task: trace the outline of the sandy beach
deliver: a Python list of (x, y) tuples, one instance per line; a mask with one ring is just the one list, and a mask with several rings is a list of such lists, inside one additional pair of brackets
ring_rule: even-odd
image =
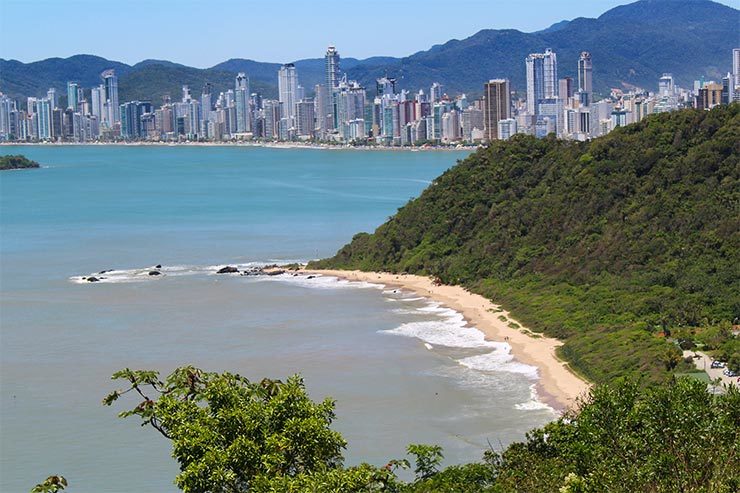
[(537, 367), (539, 372), (538, 392), (542, 400), (561, 412), (572, 406), (578, 397), (588, 392), (590, 384), (579, 377), (570, 370), (568, 365), (557, 357), (555, 351), (563, 343), (559, 340), (538, 335), (532, 336), (530, 331), (511, 318), (509, 314), (491, 301), (460, 286), (435, 285), (431, 278), (414, 275), (373, 272), (330, 270), (304, 270), (306, 274), (334, 276), (348, 280), (378, 283), (392, 287), (410, 291), (440, 303), (463, 314), (467, 322), (483, 332), (488, 340), (506, 342), (512, 347), (512, 354), (517, 361)]

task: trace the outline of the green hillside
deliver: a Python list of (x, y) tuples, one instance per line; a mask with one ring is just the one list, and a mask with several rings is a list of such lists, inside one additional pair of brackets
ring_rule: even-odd
[(728, 326), (740, 313), (740, 104), (705, 112), (692, 110), (656, 115), (587, 143), (570, 142), (521, 136), (483, 148), (439, 177), (419, 198), (411, 201), (372, 234), (360, 233), (333, 258), (313, 263), (308, 267), (395, 271), (438, 276), (446, 283), (461, 284), (502, 304), (531, 329), (565, 340), (561, 353), (577, 370), (594, 382), (610, 381), (619, 376), (649, 375), (657, 381), (682, 364), (677, 348), (661, 337), (663, 331), (685, 327)]

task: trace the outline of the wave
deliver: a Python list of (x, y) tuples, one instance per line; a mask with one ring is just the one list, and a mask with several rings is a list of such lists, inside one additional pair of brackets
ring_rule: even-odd
[(556, 414), (556, 411), (552, 407), (545, 403), (539, 400), (539, 396), (536, 389), (536, 385), (532, 384), (530, 387), (530, 400), (524, 403), (516, 404), (514, 407), (518, 410), (525, 410), (529, 411), (534, 410), (546, 410)]
[(362, 281), (351, 281), (333, 276), (297, 274), (286, 273), (281, 275), (259, 277), (257, 280), (267, 282), (285, 282), (307, 288), (324, 289), (343, 289), (352, 288), (385, 290), (385, 285), (377, 283), (373, 283)]

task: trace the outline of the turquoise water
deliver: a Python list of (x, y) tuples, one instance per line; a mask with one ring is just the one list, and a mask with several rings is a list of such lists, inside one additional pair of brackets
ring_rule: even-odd
[[(103, 408), (99, 401), (114, 385), (109, 374), (123, 367), (170, 369), (189, 362), (208, 370), (232, 370), (256, 379), (302, 373), (313, 398), (329, 395), (337, 399), (337, 428), (348, 438), (347, 463), (365, 460), (379, 464), (402, 456), (408, 442), (439, 443), (445, 447), (447, 464), (478, 459), (489, 441), (504, 444), (523, 437), (523, 432), (552, 418), (552, 411), (533, 400), (534, 369), (510, 361), (505, 345), (484, 342), (457, 314), (407, 293), (394, 293), (381, 286), (342, 283), (334, 279), (252, 278), (213, 275), (218, 265), (297, 261), (331, 255), (358, 231), (371, 231), (465, 153), (298, 150), (224, 147), (0, 147), (2, 154), (22, 153), (44, 165), (43, 169), (0, 173), (0, 491), (25, 491), (49, 474), (65, 474), (75, 491), (172, 491), (177, 467), (169, 457), (169, 444), (153, 431), (115, 417), (123, 407)], [(78, 278), (105, 269), (117, 269), (100, 284), (79, 283)], [(144, 274), (154, 264), (162, 264), (165, 275), (154, 279)]]

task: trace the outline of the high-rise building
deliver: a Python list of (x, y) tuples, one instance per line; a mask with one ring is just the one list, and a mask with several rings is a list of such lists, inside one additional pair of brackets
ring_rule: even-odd
[(340, 81), (340, 54), (334, 46), (329, 46), (325, 56), (325, 69), (326, 73), (325, 81), (326, 87), (330, 89), (338, 86)]
[(67, 84), (67, 108), (77, 111), (78, 107), (78, 83), (69, 81)]
[(235, 82), (235, 88), (234, 95), (236, 111), (236, 132), (231, 133), (246, 133), (251, 131), (251, 121), (249, 113), (249, 80), (245, 73), (241, 72), (237, 75)]
[(590, 53), (585, 51), (580, 54), (578, 65), (578, 92), (581, 93), (580, 99), (582, 104), (585, 106), (589, 105), (591, 101), (593, 89), (592, 68), (592, 58)]
[(735, 87), (740, 87), (740, 48), (734, 48), (733, 51), (733, 72)]
[(708, 110), (722, 103), (722, 95), (723, 89), (722, 84), (711, 82), (705, 84), (699, 91), (699, 93), (696, 97), (695, 104), (695, 108)]
[(500, 120), (509, 119), (511, 115), (510, 86), (508, 79), (495, 79), (488, 82), (484, 85), (484, 124), (485, 138), (490, 141), (499, 138), (498, 133), (498, 123)]
[(672, 74), (664, 73), (659, 80), (659, 97), (670, 98), (674, 97), (674, 82)]
[(282, 66), (279, 70), (278, 78), (279, 100), (282, 104), (283, 113), (282, 118), (286, 118), (286, 124), (288, 129), (295, 127), (295, 115), (298, 92), (298, 81), (297, 72), (294, 64), (290, 63)]
[(734, 77), (730, 72), (724, 77), (722, 79), (722, 104), (728, 104), (732, 103), (735, 99)]
[(208, 136), (207, 127), (210, 119), (212, 108), (212, 84), (207, 81), (203, 88), (201, 96), (201, 111), (202, 127), (200, 130), (200, 135), (204, 137)]
[(325, 94), (325, 107), (328, 111), (327, 116), (327, 131), (331, 131), (337, 128), (338, 124), (337, 120), (336, 89), (339, 85), (340, 81), (340, 54), (334, 46), (329, 46), (325, 55), (325, 84), (326, 89)]
[(499, 120), (498, 125), (498, 138), (501, 140), (507, 140), (517, 133), (517, 123), (516, 119), (510, 118), (506, 118), (508, 119)]
[(36, 106), (36, 112), (35, 114), (36, 118), (37, 138), (40, 140), (50, 140), (52, 137), (52, 110), (50, 101), (47, 98), (37, 99)]
[(118, 91), (118, 79), (113, 69), (108, 69), (101, 74), (104, 83), (103, 84), (105, 88), (105, 104), (106, 114), (104, 119), (107, 123), (109, 127), (120, 122), (120, 111)]
[(545, 99), (550, 99), (558, 97), (559, 90), (557, 72), (557, 55), (551, 49), (547, 49), (544, 53), (538, 53), (530, 54), (526, 59), (527, 85), (527, 109), (528, 113), (535, 115), (539, 113), (538, 104)]
[(430, 102), (434, 103), (439, 101), (442, 99), (443, 91), (442, 85), (434, 81), (430, 89)]
[(103, 119), (105, 104), (105, 87), (102, 85), (96, 88), (94, 86), (91, 90), (91, 101), (92, 105), (91, 112), (99, 121)]
[(296, 132), (299, 137), (308, 139), (313, 138), (315, 130), (315, 106), (313, 100), (309, 99), (305, 99), (296, 103)]
[(566, 78), (559, 79), (559, 94), (561, 98), (565, 99), (572, 98), (575, 94), (575, 88), (573, 83), (573, 79), (569, 77), (564, 77)]
[(47, 98), (49, 101), (51, 105), (52, 109), (54, 109), (58, 107), (57, 101), (56, 90), (55, 88), (49, 88), (47, 92)]

